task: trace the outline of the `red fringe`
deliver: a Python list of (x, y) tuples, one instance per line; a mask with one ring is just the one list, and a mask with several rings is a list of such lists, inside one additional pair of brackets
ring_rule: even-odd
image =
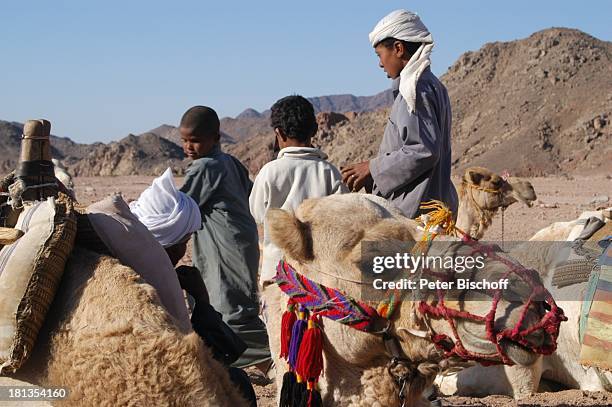
[(296, 315), (294, 311), (294, 304), (290, 299), (287, 305), (287, 310), (283, 313), (282, 317), (281, 328), (281, 345), (280, 358), (287, 360), (289, 353), (289, 346), (291, 338), (292, 328), (297, 319)]
[(304, 334), (298, 355), (296, 366), (296, 372), (301, 376), (309, 380), (316, 382), (323, 369), (323, 357), (322, 353), (323, 349), (323, 334), (319, 326), (317, 317), (313, 314), (308, 323), (308, 328)]

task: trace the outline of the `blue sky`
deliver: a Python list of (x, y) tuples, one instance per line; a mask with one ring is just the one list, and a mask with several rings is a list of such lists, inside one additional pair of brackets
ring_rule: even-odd
[(235, 116), (248, 107), (263, 111), (279, 98), (294, 93), (311, 96), (345, 93), (370, 96), (389, 86), (366, 36), (379, 19), (394, 9), (403, 8), (418, 12), (434, 36), (436, 44), (432, 58), (434, 72), (441, 75), (464, 51), (477, 49), (487, 42), (523, 38), (536, 31), (553, 26), (578, 28), (600, 39), (612, 40), (612, 0), (571, 1), (524, 0), (506, 1), (317, 1), (155, 1), (57, 1), (7, 1), (0, 4), (0, 119), (22, 122), (30, 118), (44, 117), (52, 121), (52, 133), (81, 142), (118, 140), (129, 133), (138, 134), (164, 123), (176, 124), (185, 110), (194, 104), (206, 104), (216, 109), (220, 116)]

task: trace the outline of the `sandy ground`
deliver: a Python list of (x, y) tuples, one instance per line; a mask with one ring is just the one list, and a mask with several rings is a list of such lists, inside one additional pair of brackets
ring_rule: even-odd
[[(507, 241), (526, 240), (537, 231), (556, 221), (573, 220), (585, 210), (594, 210), (598, 206), (612, 206), (612, 200), (605, 203), (591, 203), (594, 197), (604, 195), (612, 198), (612, 176), (594, 176), (592, 177), (551, 177), (530, 179), (538, 196), (538, 200), (532, 209), (519, 204), (512, 205), (504, 214), (504, 224), (503, 239)], [(612, 393), (603, 393), (569, 390), (560, 392), (536, 394), (517, 403), (505, 396), (491, 396), (483, 399), (462, 397), (450, 397), (443, 400), (442, 406), (612, 406)], [(135, 199), (149, 185), (153, 177), (134, 176), (132, 177), (85, 177), (75, 179), (77, 197), (82, 203), (87, 204), (101, 199), (112, 192), (121, 192), (126, 199)], [(254, 370), (248, 371), (254, 382), (260, 407), (274, 407), (275, 386), (256, 376)], [(486, 240), (502, 240), (502, 228), (501, 215), (497, 213), (492, 227), (485, 235)], [(189, 263), (189, 253), (184, 261)], [(182, 181), (177, 178), (177, 184), (181, 185)]]
[[(595, 196), (606, 195), (611, 199), (603, 206), (612, 206), (612, 174), (609, 176), (578, 177), (572, 178), (549, 177), (529, 179), (533, 185), (538, 196), (538, 200), (532, 209), (517, 203), (508, 208), (504, 215), (504, 233), (503, 238), (508, 241), (526, 240), (539, 230), (556, 221), (570, 220), (574, 219), (584, 211), (594, 209), (599, 205), (590, 203)], [(75, 179), (77, 197), (82, 203), (87, 204), (101, 199), (111, 192), (121, 192), (125, 199), (136, 199), (143, 190), (150, 184), (154, 177), (136, 176), (123, 176), (121, 177), (83, 177)], [(501, 216), (499, 212), (494, 219), (492, 227), (486, 233), (485, 240), (502, 240)], [(182, 179), (177, 177), (176, 181), (178, 185), (182, 185)]]

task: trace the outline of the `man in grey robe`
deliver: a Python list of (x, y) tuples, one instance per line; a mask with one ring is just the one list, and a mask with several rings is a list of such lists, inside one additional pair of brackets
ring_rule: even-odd
[(233, 366), (242, 367), (253, 365), (263, 366), (270, 361), (268, 338), (264, 323), (258, 316), (257, 275), (259, 259), (258, 233), (256, 224), (250, 213), (248, 199), (253, 185), (244, 166), (234, 157), (222, 151), (219, 142), (219, 121), (215, 111), (205, 106), (196, 106), (185, 112), (179, 128), (183, 142), (184, 153), (193, 160), (186, 172), (184, 183), (180, 190), (194, 199), (200, 209), (202, 228), (196, 231), (193, 238), (193, 265), (199, 270), (209, 293), (210, 305), (222, 314), (224, 322), (247, 344), (247, 349)]
[(382, 19), (370, 35), (370, 40), (380, 60), (380, 65), (390, 78), (394, 79), (393, 88), (395, 98), (377, 157), (369, 161), (351, 165), (342, 169), (343, 181), (354, 191), (371, 185), (373, 193), (389, 200), (408, 217), (413, 218), (420, 214), (419, 207), (422, 202), (434, 199), (442, 201), (456, 214), (458, 203), (457, 194), (450, 177), (451, 169), (451, 114), (450, 103), (446, 89), (430, 69), (429, 55), (433, 46), (433, 39), (416, 14), (398, 9)]

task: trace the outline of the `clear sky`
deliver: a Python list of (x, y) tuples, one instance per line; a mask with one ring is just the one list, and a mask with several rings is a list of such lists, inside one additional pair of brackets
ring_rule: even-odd
[(164, 123), (176, 125), (185, 109), (197, 103), (214, 107), (221, 116), (235, 116), (248, 107), (263, 111), (279, 98), (294, 93), (311, 96), (347, 93), (370, 96), (389, 86), (366, 36), (379, 19), (394, 9), (405, 8), (417, 12), (431, 31), (436, 42), (432, 59), (433, 72), (441, 75), (464, 51), (477, 49), (487, 42), (524, 38), (536, 31), (553, 26), (577, 28), (603, 40), (612, 40), (612, 0), (533, 0), (493, 1), (489, 0), (365, 1), (316, 0), (304, 1), (128, 1), (6, 1), (0, 2), (0, 119), (21, 122), (31, 118), (46, 118), (52, 121), (52, 133), (81, 142), (118, 140), (129, 133), (138, 134)]

